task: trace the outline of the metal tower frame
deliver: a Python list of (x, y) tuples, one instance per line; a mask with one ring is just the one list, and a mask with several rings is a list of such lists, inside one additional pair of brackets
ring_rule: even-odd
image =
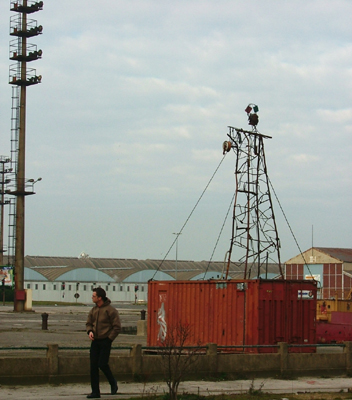
[(12, 170), (11, 168), (7, 168), (6, 165), (10, 163), (11, 159), (5, 156), (0, 156), (0, 163), (1, 167), (0, 174), (0, 199), (1, 197), (0, 204), (0, 267), (4, 266), (4, 253), (8, 250), (4, 246), (4, 206), (10, 203), (9, 199), (4, 197), (6, 193), (5, 188), (10, 181), (7, 176)]
[(13, 263), (14, 259), (15, 296), (14, 311), (23, 311), (25, 299), (24, 284), (24, 249), (25, 227), (25, 196), (34, 194), (34, 179), (25, 179), (25, 155), (26, 133), (26, 91), (27, 87), (41, 82), (42, 76), (37, 74), (34, 68), (27, 68), (27, 63), (40, 59), (43, 51), (37, 49), (36, 45), (27, 43), (27, 39), (42, 34), (43, 27), (37, 24), (36, 20), (28, 18), (27, 16), (43, 9), (43, 1), (16, 0), (10, 2), (10, 10), (15, 13), (10, 19), (10, 35), (16, 39), (10, 41), (10, 60), (17, 61), (9, 67), (9, 83), (13, 85), (12, 94), (11, 139), (11, 163), (13, 174), (11, 181), (6, 192), (14, 196), (11, 202), (9, 215), (10, 219), (9, 226), (9, 263)]
[(266, 269), (269, 260), (273, 260), (272, 256), (276, 255), (281, 277), (283, 278), (280, 256), (280, 245), (270, 191), (264, 148), (264, 140), (272, 137), (258, 133), (256, 126), (259, 122), (258, 111), (258, 106), (251, 104), (246, 109), (249, 123), (252, 127), (252, 131), (245, 130), (229, 126), (228, 136), (229, 140), (224, 142), (223, 147), (224, 154), (232, 149), (236, 156), (235, 172), (236, 188), (233, 210), (232, 233), (229, 250), (227, 254), (227, 269), (225, 278), (227, 280), (233, 248), (236, 247), (236, 255), (238, 261), (244, 265), (244, 280), (255, 277), (259, 278), (262, 269)]

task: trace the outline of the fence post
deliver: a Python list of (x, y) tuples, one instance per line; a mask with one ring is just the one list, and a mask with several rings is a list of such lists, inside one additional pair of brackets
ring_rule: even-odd
[(132, 373), (134, 376), (137, 375), (142, 374), (142, 345), (140, 344), (134, 344), (132, 348), (130, 354), (130, 355), (132, 358)]
[(348, 341), (347, 341), (345, 342), (344, 343), (345, 347), (344, 348), (345, 357), (346, 373), (349, 377), (350, 376), (352, 375), (352, 342)]
[(49, 314), (48, 314), (45, 312), (41, 314), (42, 320), (42, 330), (48, 330), (48, 320)]
[(58, 344), (48, 344), (47, 347), (48, 345), (46, 356), (48, 359), (49, 375), (58, 375), (59, 371), (59, 367), (58, 350)]
[(147, 321), (145, 320), (138, 320), (137, 323), (137, 336), (147, 336)]
[(213, 343), (208, 343), (207, 346), (207, 350), (206, 354), (208, 362), (208, 374), (212, 376), (216, 375), (218, 371), (218, 361), (217, 348), (217, 344)]
[(281, 375), (285, 374), (287, 372), (288, 368), (288, 344), (285, 342), (279, 342), (278, 345), (279, 345), (280, 363), (280, 371)]

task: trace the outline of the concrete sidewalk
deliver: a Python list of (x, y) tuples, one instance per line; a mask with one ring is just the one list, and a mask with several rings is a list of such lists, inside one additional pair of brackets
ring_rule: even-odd
[[(252, 380), (223, 381), (219, 382), (201, 381), (196, 381), (184, 382), (180, 384), (179, 393), (187, 392), (206, 396), (210, 395), (243, 393), (248, 392), (250, 387), (264, 392), (282, 394), (289, 394), (309, 392), (347, 392), (352, 385), (351, 378), (311, 378), (307, 377), (293, 380), (261, 379)], [(63, 384), (65, 385), (13, 386), (2, 386), (0, 389), (0, 399), (28, 400), (59, 400), (68, 399), (73, 400), (84, 399), (90, 391), (90, 384)], [(113, 400), (120, 399), (127, 399), (133, 397), (142, 397), (151, 396), (168, 392), (167, 385), (163, 382), (158, 382), (145, 384), (141, 383), (119, 383), (119, 392), (115, 395), (108, 394), (110, 389), (108, 384), (104, 382), (101, 385), (102, 394), (100, 398)]]

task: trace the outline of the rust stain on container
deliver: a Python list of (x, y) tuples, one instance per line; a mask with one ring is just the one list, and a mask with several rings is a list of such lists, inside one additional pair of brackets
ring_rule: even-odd
[[(317, 287), (315, 282), (302, 280), (233, 280), (229, 281), (217, 280), (208, 281), (150, 281), (148, 285), (148, 333), (147, 342), (148, 346), (161, 346), (169, 331), (175, 327), (178, 323), (190, 325), (192, 332), (187, 344), (192, 345), (215, 343), (219, 346), (252, 345), (274, 345), (280, 342), (286, 342), (290, 344), (311, 344), (316, 343), (316, 333), (315, 320)], [(250, 349), (246, 348), (247, 352), (272, 352), (277, 350), (272, 348)], [(301, 348), (297, 347), (290, 351), (303, 352), (313, 351), (312, 348)]]

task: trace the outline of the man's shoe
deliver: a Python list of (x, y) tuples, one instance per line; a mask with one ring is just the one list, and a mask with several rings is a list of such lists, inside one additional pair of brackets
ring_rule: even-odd
[(86, 398), (90, 399), (99, 398), (101, 397), (99, 393), (92, 393), (86, 396), (88, 397)]
[(117, 393), (118, 389), (117, 381), (115, 379), (114, 385), (111, 385), (111, 394), (113, 395)]

